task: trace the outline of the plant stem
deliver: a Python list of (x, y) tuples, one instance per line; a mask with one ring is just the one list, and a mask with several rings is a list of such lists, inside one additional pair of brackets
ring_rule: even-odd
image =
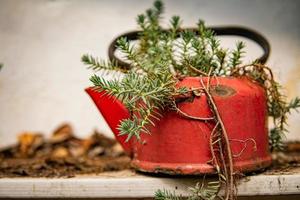
[(174, 103), (175, 105), (174, 106), (177, 112), (183, 116), (187, 118), (196, 120), (205, 121), (213, 120), (216, 118), (212, 117), (205, 117), (207, 118), (203, 117), (198, 117), (192, 116), (186, 113), (179, 109), (175, 103)]
[(188, 67), (189, 68), (196, 73), (200, 74), (198, 75), (208, 76), (208, 74), (196, 68), (189, 64)]
[(210, 89), (208, 88), (206, 88), (204, 84), (202, 78), (200, 81), (202, 85), (203, 89), (207, 96), (212, 109), (216, 117), (218, 122), (219, 122), (221, 127), (224, 140), (225, 144), (226, 151), (228, 159), (228, 166), (223, 166), (224, 168), (228, 167), (229, 173), (229, 174), (226, 173), (225, 176), (227, 175), (228, 176), (226, 182), (230, 184), (226, 188), (225, 195), (225, 199), (233, 199), (234, 180), (233, 179), (233, 163), (232, 154), (230, 146), (230, 144), (227, 132), (222, 119), (220, 115), (214, 99), (208, 90)]

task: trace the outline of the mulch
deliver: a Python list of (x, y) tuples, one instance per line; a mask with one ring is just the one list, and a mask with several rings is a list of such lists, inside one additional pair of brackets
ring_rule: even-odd
[(42, 134), (38, 133), (26, 132), (19, 134), (18, 139), (18, 143), (0, 150), (0, 178), (7, 177), (73, 177), (78, 174), (96, 174), (107, 171), (116, 171), (130, 168), (130, 158), (126, 156), (121, 147), (115, 140), (95, 131), (89, 138), (81, 139), (74, 136), (72, 127), (68, 124), (63, 124), (54, 131), (50, 138), (45, 138)]

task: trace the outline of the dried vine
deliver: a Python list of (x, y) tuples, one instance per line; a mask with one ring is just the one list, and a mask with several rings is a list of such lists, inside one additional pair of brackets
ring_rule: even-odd
[[(233, 166), (233, 158), (230, 146), (230, 144), (227, 132), (222, 119), (219, 111), (213, 97), (210, 93), (209, 91), (209, 87), (207, 88), (204, 84), (202, 79), (200, 80), (201, 84), (207, 97), (209, 101), (210, 102), (208, 102), (216, 118), (217, 124), (220, 127), (222, 136), (218, 137), (219, 139), (220, 137), (219, 144), (219, 148), (220, 156), (223, 162), (222, 167), (225, 171), (221, 174), (224, 174), (226, 179), (225, 199), (233, 199), (234, 189), (234, 180), (233, 175), (234, 177)], [(225, 156), (223, 155), (222, 148), (223, 147), (222, 143), (224, 143), (225, 150), (227, 159), (227, 163), (225, 160)]]
[(253, 64), (243, 65), (236, 68), (231, 72), (231, 76), (238, 76), (236, 77), (245, 76), (251, 80), (258, 83), (266, 90), (268, 110), (268, 114), (273, 118), (273, 123), (274, 127), (270, 130), (270, 138), (269, 142), (270, 144), (271, 150), (281, 150), (283, 147), (283, 141), (285, 134), (287, 131), (286, 124), (287, 126), (287, 117), (289, 113), (290, 113), (292, 109), (296, 109), (300, 107), (300, 98), (297, 97), (289, 103), (286, 102), (286, 98), (280, 91), (281, 87), (279, 83), (275, 81), (273, 73), (271, 69), (267, 66), (257, 63), (251, 63)]

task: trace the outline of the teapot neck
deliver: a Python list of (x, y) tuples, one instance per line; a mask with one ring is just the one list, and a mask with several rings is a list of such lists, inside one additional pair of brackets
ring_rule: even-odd
[(114, 97), (106, 94), (105, 91), (99, 92), (95, 90), (92, 88), (87, 88), (85, 91), (87, 92), (94, 102), (100, 112), (111, 129), (114, 134), (116, 139), (121, 145), (127, 154), (130, 155), (132, 154), (131, 146), (130, 142), (125, 142), (127, 135), (124, 135), (120, 136), (119, 133), (118, 127), (120, 123), (122, 120), (130, 118), (130, 113), (122, 103), (121, 101)]

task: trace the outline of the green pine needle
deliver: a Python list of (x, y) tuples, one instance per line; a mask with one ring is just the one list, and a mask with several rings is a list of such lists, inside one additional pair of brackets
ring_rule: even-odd
[(180, 29), (181, 21), (179, 16), (173, 16), (170, 21), (171, 27), (172, 32), (174, 32), (178, 31), (179, 27)]
[(123, 72), (127, 72), (126, 70), (119, 66), (118, 66), (116, 62), (104, 61), (106, 60), (99, 59), (87, 54), (86, 54), (82, 56), (81, 60), (84, 64), (88, 65), (88, 68), (93, 70), (94, 71), (107, 70), (111, 70)]
[(167, 190), (163, 189), (165, 190), (159, 190), (161, 189), (157, 190), (155, 193), (155, 195), (154, 199), (157, 200), (183, 200), (184, 198), (175, 194), (175, 192), (171, 192)]
[(245, 47), (245, 43), (240, 41), (236, 44), (236, 48), (232, 53), (230, 60), (230, 66), (234, 68), (242, 63), (241, 61), (241, 57), (242, 58), (244, 53), (245, 53), (244, 49)]
[(101, 77), (94, 75), (90, 78), (91, 81), (94, 85), (96, 90), (101, 91), (106, 91), (108, 95), (112, 95), (120, 99), (133, 114), (133, 119), (123, 120), (120, 125), (118, 129), (120, 130), (120, 135), (128, 135), (127, 142), (134, 135), (139, 141), (141, 132), (151, 133), (146, 126), (149, 125), (155, 125), (154, 121), (161, 118), (159, 115), (154, 113), (155, 109), (161, 110), (171, 101), (172, 95), (175, 91), (175, 82), (172, 76), (168, 74), (157, 74), (150, 77), (146, 76), (142, 76), (135, 73), (130, 73), (120, 81), (112, 80), (108, 81)]
[(219, 181), (211, 181), (207, 182), (207, 184), (204, 183), (205, 179), (205, 177), (200, 185), (200, 183), (197, 183), (195, 187), (189, 188), (192, 193), (191, 197), (189, 197), (189, 200), (194, 200), (198, 199), (203, 200), (213, 200), (217, 198), (218, 196), (219, 191), (221, 187), (221, 182)]
[(292, 109), (293, 110), (299, 111), (296, 109), (300, 108), (300, 98), (298, 97), (294, 98), (296, 99), (292, 99), (287, 107), (287, 108), (286, 112), (290, 113)]

